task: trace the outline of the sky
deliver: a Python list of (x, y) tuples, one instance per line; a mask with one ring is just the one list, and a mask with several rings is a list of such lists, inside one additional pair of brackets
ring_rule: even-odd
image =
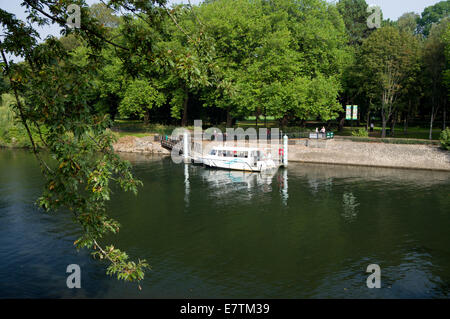
[[(425, 8), (441, 1), (442, 0), (366, 0), (369, 6), (376, 5), (381, 7), (385, 19), (397, 20), (403, 13), (410, 12), (415, 12), (420, 14), (423, 10)], [(20, 6), (21, 0), (0, 0), (0, 8), (15, 14), (19, 19), (25, 20), (26, 16), (22, 7)], [(40, 34), (42, 39), (51, 34), (59, 37), (59, 28), (55, 25), (53, 26), (48, 26), (40, 28), (37, 28)], [(188, 3), (188, 0), (169, 0), (170, 4)], [(90, 5), (100, 1), (96, 0), (85, 0)], [(197, 4), (201, 2), (201, 0), (191, 0), (191, 4)], [(330, 2), (336, 2), (336, 0), (326, 0)]]

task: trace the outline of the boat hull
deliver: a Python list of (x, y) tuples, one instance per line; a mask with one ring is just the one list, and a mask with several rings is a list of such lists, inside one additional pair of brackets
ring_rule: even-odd
[(260, 172), (265, 170), (277, 168), (278, 166), (272, 161), (260, 161), (255, 164), (257, 165), (253, 165), (243, 160), (238, 158), (234, 159), (227, 159), (223, 160), (214, 158), (202, 158), (202, 164), (208, 167), (221, 169), (234, 170), (254, 172)]

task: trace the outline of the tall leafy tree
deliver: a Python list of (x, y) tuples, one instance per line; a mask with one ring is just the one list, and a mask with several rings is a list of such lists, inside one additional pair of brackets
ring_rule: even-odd
[(213, 96), (216, 101), (209, 101), (227, 108), (227, 112), (237, 115), (269, 115), (286, 120), (288, 116), (304, 119), (313, 116), (329, 119), (336, 117), (339, 110), (337, 95), (340, 88), (340, 75), (346, 59), (345, 43), (346, 37), (342, 19), (334, 6), (328, 4), (324, 1), (314, 0), (294, 1), (290, 0), (276, 1), (230, 1), (220, 0), (200, 6), (201, 19), (207, 26), (205, 30), (215, 41), (216, 51), (222, 53), (216, 58), (223, 71), (223, 78), (221, 90)]
[(386, 137), (386, 125), (398, 108), (397, 99), (404, 86), (405, 81), (414, 63), (413, 53), (416, 49), (413, 36), (407, 33), (403, 33), (396, 28), (391, 26), (387, 26), (379, 29), (373, 33), (364, 42), (362, 46), (361, 66), (360, 66), (366, 80), (371, 82), (379, 97), (381, 118), (382, 118), (382, 137)]
[(394, 132), (393, 128), (398, 118), (403, 119), (404, 129), (404, 133), (407, 133), (409, 122), (417, 113), (419, 109), (421, 99), (423, 95), (423, 82), (421, 76), (423, 66), (422, 63), (422, 58), (423, 42), (421, 36), (417, 32), (417, 22), (420, 16), (415, 13), (412, 12), (403, 14), (394, 24), (402, 33), (407, 34), (409, 39), (412, 41), (412, 44), (415, 49), (411, 51), (412, 63), (408, 73), (406, 75), (403, 87), (398, 100), (399, 105), (397, 114), (393, 118), (391, 122), (392, 133)]
[(367, 25), (367, 21), (370, 15), (367, 11), (368, 6), (365, 0), (339, 0), (336, 5), (339, 12), (343, 18), (348, 36), (349, 36), (349, 45), (361, 45), (363, 40), (369, 36), (373, 29), (369, 29)]
[(144, 79), (137, 79), (130, 82), (125, 92), (119, 107), (119, 111), (122, 116), (138, 115), (139, 117), (144, 119), (144, 124), (149, 124), (150, 118), (150, 110), (161, 106), (166, 101), (164, 94), (159, 91), (155, 86), (155, 85)]
[(424, 66), (423, 74), (425, 78), (424, 80), (424, 84), (427, 89), (426, 100), (425, 100), (429, 107), (428, 108), (430, 112), (430, 125), (429, 138), (432, 139), (433, 124), (440, 110), (443, 109), (444, 117), (448, 102), (447, 92), (444, 84), (443, 73), (446, 67), (446, 58), (445, 51), (446, 45), (444, 36), (450, 23), (450, 17), (442, 20), (439, 24), (436, 24), (431, 28), (430, 33), (424, 44), (423, 60)]
[[(443, 73), (444, 78), (444, 82), (447, 88), (448, 95), (450, 98), (450, 23), (448, 26), (447, 24), (447, 29), (444, 35), (443, 40), (445, 44), (446, 67), (446, 68)], [(444, 121), (445, 123), (445, 119), (444, 117)]]
[(420, 19), (418, 21), (418, 32), (422, 34), (426, 37), (428, 36), (430, 32), (433, 25), (438, 23), (444, 18), (450, 16), (450, 0), (444, 0), (446, 1), (441, 1), (432, 6), (425, 8), (421, 15)]
[(405, 32), (412, 34), (416, 33), (418, 25), (418, 21), (421, 17), (419, 15), (413, 12), (407, 12), (409, 13), (405, 13), (401, 16), (400, 16), (396, 22), (396, 26), (398, 27), (400, 31)]
[[(40, 163), (45, 180), (45, 189), (38, 203), (46, 210), (69, 211), (81, 228), (81, 237), (74, 243), (79, 248), (86, 247), (92, 249), (94, 256), (109, 262), (107, 273), (128, 281), (138, 281), (143, 279), (145, 270), (148, 266), (145, 260), (132, 261), (126, 253), (104, 242), (104, 236), (109, 233), (116, 233), (119, 229), (119, 223), (107, 215), (106, 204), (111, 195), (111, 184), (116, 183), (124, 190), (136, 192), (140, 182), (132, 177), (130, 164), (114, 154), (112, 146), (114, 138), (106, 129), (110, 124), (108, 115), (96, 112), (92, 102), (98, 70), (103, 66), (102, 50), (109, 45), (128, 55), (137, 47), (146, 52), (148, 57), (153, 48), (137, 43), (119, 43), (110, 37), (109, 30), (90, 14), (89, 8), (83, 0), (76, 1), (24, 0), (22, 4), (28, 15), (28, 21), (43, 24), (57, 24), (62, 28), (64, 35), (74, 34), (87, 47), (82, 59), (75, 56), (77, 52), (67, 49), (57, 39), (50, 37), (43, 43), (38, 42), (38, 34), (32, 25), (19, 20), (9, 12), (0, 8), (0, 24), (4, 31), (0, 42), (1, 68), (16, 99), (15, 108), (18, 118), (25, 127), (34, 153)], [(156, 16), (155, 12), (159, 5), (164, 5), (164, 1), (137, 1), (113, 0), (108, 2), (113, 9), (120, 9), (131, 14), (144, 14), (150, 17)], [(81, 23), (79, 29), (70, 29), (67, 25), (67, 7), (74, 3), (81, 7)], [(32, 130), (36, 130), (39, 138), (51, 154), (52, 162), (47, 162), (41, 155)], [(22, 58), (24, 63), (17, 63), (8, 58), (8, 54)]]
[[(369, 83), (363, 81), (359, 72), (358, 57), (360, 56), (361, 44), (374, 30), (368, 27), (367, 22), (370, 15), (367, 11), (368, 6), (365, 0), (341, 0), (335, 5), (343, 18), (348, 38), (348, 46), (349, 56), (342, 77), (343, 88), (340, 94), (340, 101), (343, 106), (350, 104), (358, 104), (361, 111), (365, 111), (367, 117), (370, 117), (371, 108), (373, 99), (368, 89)], [(345, 122), (345, 113), (342, 112), (339, 128), (342, 129)], [(366, 124), (369, 125), (369, 119)]]

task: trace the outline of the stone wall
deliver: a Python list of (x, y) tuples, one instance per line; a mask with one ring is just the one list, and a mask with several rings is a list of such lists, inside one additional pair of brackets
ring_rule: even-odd
[(167, 155), (171, 153), (167, 149), (162, 148), (159, 141), (155, 141), (154, 136), (148, 136), (140, 138), (132, 136), (126, 136), (119, 139), (113, 146), (115, 152), (133, 153), (152, 154), (163, 154)]
[[(289, 141), (289, 161), (297, 162), (331, 164), (354, 165), (364, 166), (421, 169), (450, 171), (450, 152), (442, 150), (437, 146), (423, 145), (395, 144), (372, 142), (355, 142), (343, 139), (322, 140), (306, 139), (293, 139)], [(149, 136), (141, 138), (131, 136), (127, 136), (120, 139), (114, 146), (115, 152), (170, 155), (169, 151), (161, 147), (159, 141), (155, 141), (153, 136)], [(206, 150), (211, 143), (204, 141), (204, 150)]]
[(337, 139), (329, 140), (321, 140), (302, 139), (298, 140), (291, 140), (289, 144), (289, 161), (332, 164), (359, 165), (381, 167), (406, 168), (441, 170), (450, 171), (450, 152), (442, 150), (437, 146), (424, 145), (394, 144), (371, 142), (354, 142), (347, 140), (341, 140)]

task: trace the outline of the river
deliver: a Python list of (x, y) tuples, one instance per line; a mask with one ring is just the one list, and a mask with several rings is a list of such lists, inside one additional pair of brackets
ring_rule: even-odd
[[(76, 251), (73, 245), (79, 232), (70, 215), (62, 212), (46, 214), (35, 207), (43, 183), (38, 164), (31, 153), (18, 150), (0, 150), (0, 298), (281, 298), (449, 298), (450, 291), (450, 173), (442, 172), (292, 163), (288, 168), (267, 175), (211, 170), (202, 167), (173, 163), (170, 158), (136, 155), (122, 155), (132, 162), (135, 175), (144, 182), (138, 196), (115, 191), (107, 211), (122, 224), (120, 233), (107, 239), (136, 258), (146, 258), (152, 268), (138, 290), (136, 284), (120, 282), (106, 275), (104, 264), (91, 258), (87, 250)], [(66, 285), (66, 266), (77, 263), (81, 268), (81, 289), (68, 289)], [(368, 289), (366, 267), (375, 263), (381, 268), (381, 289)]]

